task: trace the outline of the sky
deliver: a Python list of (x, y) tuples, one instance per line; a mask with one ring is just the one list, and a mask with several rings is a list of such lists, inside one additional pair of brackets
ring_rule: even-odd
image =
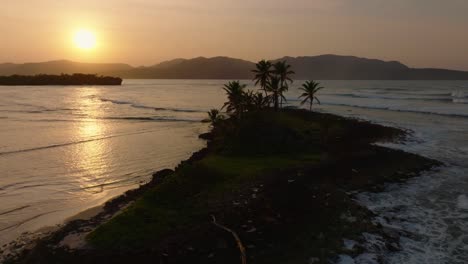
[[(180, 58), (226, 56), (255, 61), (261, 59), (272, 59), (286, 56), (310, 56), (324, 54), (350, 55), (387, 60), (397, 60), (411, 67), (432, 67), (468, 70), (468, 0), (462, 0), (157, 0), (14, 0), (1, 0), (0, 19), (0, 62), (34, 62), (64, 59), (86, 62), (121, 62), (133, 65), (152, 65), (165, 60)], [(96, 34), (97, 46), (90, 50), (78, 49), (73, 42), (74, 34), (81, 29), (86, 29)]]

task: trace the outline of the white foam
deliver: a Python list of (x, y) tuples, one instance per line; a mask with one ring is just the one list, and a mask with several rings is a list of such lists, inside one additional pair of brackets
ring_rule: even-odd
[(338, 262), (337, 260), (336, 264), (356, 264), (356, 263), (352, 257), (347, 255), (339, 255), (338, 258)]
[(458, 195), (458, 199), (457, 206), (458, 208), (464, 210), (468, 210), (468, 199), (467, 195), (460, 195), (459, 197)]
[(353, 240), (345, 239), (343, 239), (344, 247), (345, 249), (349, 250), (353, 250), (357, 244), (357, 242)]

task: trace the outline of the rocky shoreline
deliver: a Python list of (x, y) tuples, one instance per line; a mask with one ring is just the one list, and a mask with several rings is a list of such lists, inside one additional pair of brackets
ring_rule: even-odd
[[(166, 169), (155, 173), (149, 183), (107, 202), (100, 213), (87, 220), (74, 220), (47, 236), (38, 240), (34, 246), (8, 258), (7, 263), (127, 263), (131, 261), (142, 263), (240, 263), (239, 241), (245, 249), (247, 262), (254, 263), (319, 263), (327, 263), (341, 254), (356, 256), (364, 252), (362, 245), (365, 239), (362, 234), (377, 234), (386, 240), (384, 246), (391, 250), (398, 250), (398, 234), (393, 233), (372, 222), (373, 214), (354, 200), (352, 193), (363, 191), (380, 191), (385, 183), (400, 181), (416, 176), (421, 172), (442, 165), (440, 162), (401, 151), (375, 146), (373, 142), (403, 139), (407, 133), (401, 130), (328, 114), (308, 113), (301, 110), (288, 110), (271, 123), (261, 124), (269, 127), (270, 131), (283, 131), (274, 137), (286, 138), (287, 144), (299, 146), (290, 152), (276, 152), (264, 163), (258, 161), (264, 153), (244, 154), (250, 158), (244, 161), (233, 148), (240, 145), (217, 126), (210, 133), (199, 136), (208, 141), (207, 147), (195, 153), (187, 160), (182, 162), (173, 170)], [(151, 227), (148, 232), (158, 227), (158, 237), (147, 238), (144, 231), (136, 239), (121, 237), (129, 232), (119, 231), (119, 220), (128, 225), (135, 224), (135, 230), (143, 229), (159, 220), (167, 213), (159, 210), (155, 217), (137, 209), (141, 203), (159, 192), (180, 192), (180, 197), (159, 197), (156, 202), (183, 203), (181, 207), (168, 206), (172, 211), (185, 210), (190, 212), (188, 224), (184, 219), (183, 213), (167, 225)], [(186, 172), (201, 178), (195, 182), (203, 182), (202, 186), (196, 185), (188, 191), (172, 182)], [(233, 183), (231, 178), (218, 180), (220, 163), (228, 175), (234, 171), (243, 171), (249, 178), (240, 178)], [(312, 128), (318, 127), (319, 135), (304, 129), (297, 122), (310, 122)], [(242, 153), (251, 153), (248, 145), (259, 143), (259, 137), (242, 145)], [(310, 144), (321, 150), (316, 153), (302, 150), (301, 145)], [(239, 238), (238, 242), (232, 235), (214, 224), (229, 227)], [(260, 133), (256, 124), (246, 123), (247, 130)], [(265, 145), (255, 146), (254, 151), (265, 148), (270, 143), (267, 139)], [(265, 116), (255, 116), (254, 121), (264, 120)], [(217, 169), (206, 170), (205, 166), (213, 166)], [(134, 246), (127, 241), (137, 241)], [(241, 133), (237, 132), (240, 139), (244, 139)], [(300, 134), (303, 139), (294, 138)], [(292, 125), (294, 132), (289, 131)]]

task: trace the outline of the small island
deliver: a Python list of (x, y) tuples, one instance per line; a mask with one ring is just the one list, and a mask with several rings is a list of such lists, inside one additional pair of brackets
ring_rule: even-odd
[[(221, 263), (229, 264), (246, 263), (332, 263), (342, 254), (357, 256), (364, 252), (365, 234), (379, 234), (385, 241), (382, 246), (398, 250), (397, 239), (386, 233), (382, 227), (373, 221), (374, 214), (355, 200), (353, 194), (363, 191), (380, 191), (384, 183), (402, 181), (441, 164), (431, 159), (373, 144), (405, 138), (407, 131), (315, 111), (314, 102), (321, 104), (317, 94), (322, 88), (318, 82), (310, 80), (302, 84), (299, 99), (307, 109), (296, 109), (284, 106), (286, 99), (284, 93), (292, 81), (290, 77), (294, 73), (285, 61), (274, 63), (260, 61), (254, 69), (256, 85), (260, 86), (259, 91), (247, 90), (247, 86), (239, 81), (232, 81), (223, 86), (227, 99), (222, 109), (210, 109), (206, 122), (211, 122), (211, 131), (199, 136), (208, 142), (205, 148), (193, 154), (191, 158), (182, 162), (174, 169), (165, 169), (155, 173), (151, 181), (106, 203), (97, 214), (89, 218), (74, 220), (35, 242), (33, 246), (11, 244), (15, 249), (24, 247), (24, 251), (14, 252), (5, 263)], [(347, 247), (343, 241), (352, 241), (353, 247)]]
[(58, 85), (121, 85), (123, 80), (118, 77), (103, 76), (99, 76), (94, 74), (76, 74), (68, 75), (70, 74), (52, 75), (41, 74), (39, 75), (28, 76), (22, 75), (0, 76), (0, 85), (7, 86), (35, 86)]

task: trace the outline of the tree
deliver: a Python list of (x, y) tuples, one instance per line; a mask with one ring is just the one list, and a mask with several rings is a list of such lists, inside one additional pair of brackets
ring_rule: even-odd
[(271, 95), (275, 111), (278, 111), (279, 107), (279, 101), (285, 99), (285, 98), (283, 94), (284, 90), (284, 87), (281, 87), (280, 84), (280, 78), (277, 76), (273, 76), (270, 78), (270, 82), (269, 82), (267, 87), (267, 91), (271, 93)]
[(281, 106), (282, 108), (283, 98), (285, 99), (283, 95), (284, 92), (288, 91), (289, 85), (288, 87), (288, 82), (291, 83), (294, 81), (291, 79), (291, 75), (295, 74), (295, 72), (291, 70), (291, 65), (287, 64), (287, 62), (285, 61), (279, 61), (273, 65), (274, 68), (273, 73), (278, 77), (279, 81), (279, 86), (281, 97)]
[(218, 109), (211, 109), (208, 113), (209, 118), (212, 125), (213, 126), (215, 126), (219, 121), (223, 120), (223, 115), (221, 115)]
[(315, 99), (320, 105), (320, 102), (316, 95), (319, 90), (323, 89), (323, 87), (320, 87), (320, 83), (313, 81), (307, 81), (298, 89), (304, 92), (299, 97), (299, 99), (304, 98), (300, 105), (304, 105), (308, 100), (310, 104), (310, 111), (312, 111), (313, 103)]
[(226, 91), (228, 99), (228, 103), (227, 101), (222, 108), (223, 109), (226, 107), (227, 112), (235, 114), (239, 119), (245, 110), (245, 93), (244, 88), (245, 90), (246, 85), (242, 84), (238, 81), (232, 81), (227, 84), (225, 84), (223, 88), (225, 92)]
[[(258, 92), (254, 94), (253, 93), (251, 101), (255, 109), (260, 110), (258, 109), (262, 109), (268, 106), (269, 106), (271, 100), (271, 96), (267, 95), (266, 96), (262, 93)], [(266, 93), (266, 90), (265, 91)]]
[(270, 77), (271, 78), (273, 71), (271, 70), (272, 66), (271, 62), (264, 60), (260, 60), (256, 65), (256, 69), (251, 71), (255, 73), (254, 80), (256, 85), (260, 84), (261, 90), (265, 91), (265, 96), (267, 96), (267, 88)]

